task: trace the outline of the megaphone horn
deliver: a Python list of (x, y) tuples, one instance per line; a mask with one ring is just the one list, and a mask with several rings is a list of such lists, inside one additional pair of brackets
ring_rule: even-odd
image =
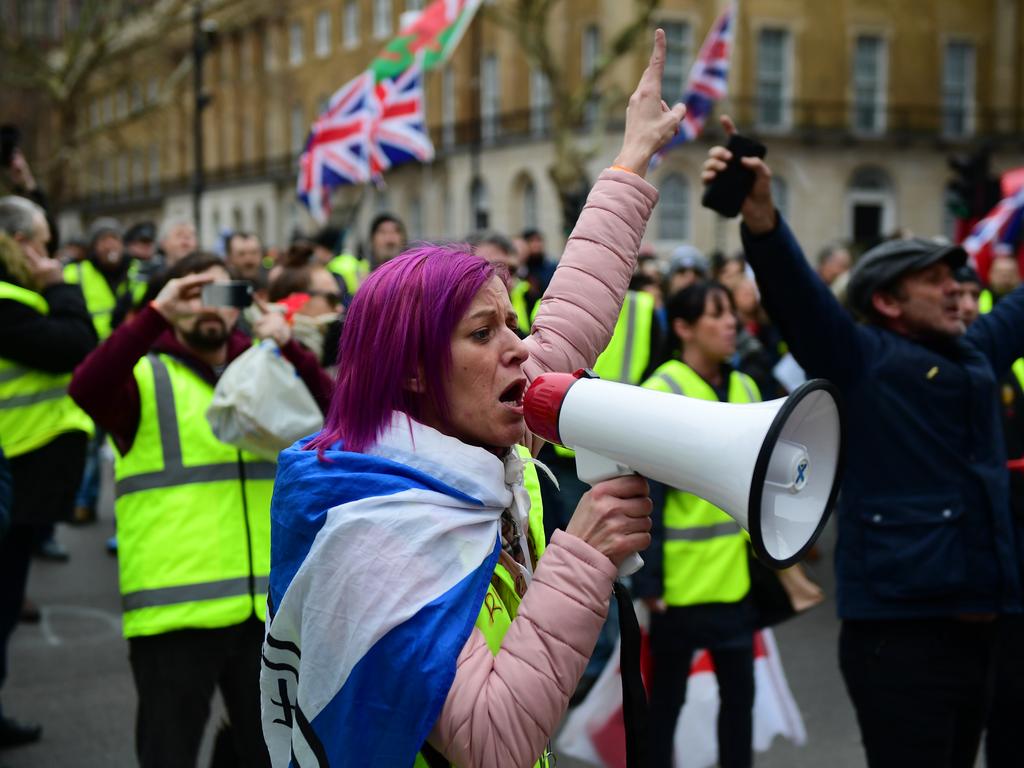
[(748, 532), (757, 558), (774, 568), (796, 564), (819, 536), (838, 495), (842, 454), (842, 420), (836, 387), (823, 378), (807, 381), (786, 398), (761, 403), (737, 404), (703, 400), (602, 380), (585, 370), (575, 374), (549, 373), (536, 377), (524, 398), (524, 410), (528, 429), (546, 440), (575, 449), (579, 478), (588, 484), (633, 472), (702, 498), (722, 509)]

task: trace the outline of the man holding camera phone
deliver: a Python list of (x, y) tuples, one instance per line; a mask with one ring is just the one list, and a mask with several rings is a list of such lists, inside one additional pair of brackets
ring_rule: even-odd
[[(933, 768), (973, 767), (988, 706), (995, 616), (1021, 611), (1020, 533), (1013, 528), (996, 384), (1024, 349), (1024, 290), (1016, 291), (965, 332), (957, 307), (959, 290), (952, 271), (967, 259), (961, 247), (920, 239), (888, 241), (868, 251), (854, 268), (848, 290), (850, 305), (865, 322), (857, 324), (813, 271), (771, 200), (769, 167), (757, 156), (738, 160), (753, 178), (741, 201), (741, 232), (746, 256), (757, 277), (764, 306), (808, 376), (829, 378), (843, 391), (847, 416), (845, 476), (838, 508), (839, 537), (836, 552), (837, 603), (842, 624), (839, 643), (840, 667), (856, 712), (870, 768), (926, 766)], [(734, 159), (726, 147), (711, 148), (701, 178), (711, 185)], [(731, 119), (721, 118), (728, 135), (736, 133)]]
[[(276, 465), (216, 439), (205, 416), (217, 381), (227, 365), (253, 344), (251, 338), (235, 329), (246, 286), (230, 282), (230, 271), (216, 255), (195, 252), (174, 264), (156, 298), (120, 327), (77, 368), (69, 389), (72, 398), (110, 435), (115, 445), (115, 490), (123, 621), (138, 698), (136, 748), (140, 766), (195, 765), (214, 687), (219, 686), (226, 702), (238, 765), (268, 765), (260, 721), (258, 684), (269, 561), (269, 507)], [(316, 357), (294, 341), (282, 314), (268, 312), (255, 326), (257, 336), (275, 339), (323, 410), (329, 401), (331, 386)]]

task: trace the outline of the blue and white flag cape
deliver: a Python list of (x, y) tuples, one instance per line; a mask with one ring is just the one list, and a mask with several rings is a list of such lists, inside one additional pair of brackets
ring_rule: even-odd
[(263, 729), (274, 766), (382, 766), (409, 767), (439, 716), (454, 677), (456, 659), (472, 630), (500, 551), (499, 517), (517, 498), (506, 481), (506, 463), (493, 455), (396, 414), (389, 429), (367, 454), (330, 450), (322, 457), (303, 449), (306, 439), (281, 453), (272, 506), (272, 548), (268, 624), (261, 675)]

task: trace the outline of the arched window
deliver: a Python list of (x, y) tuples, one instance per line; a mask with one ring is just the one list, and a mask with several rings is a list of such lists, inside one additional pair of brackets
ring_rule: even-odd
[(257, 204), (254, 211), (254, 230), (262, 244), (267, 245), (266, 214), (262, 204)]
[(480, 229), (486, 229), (489, 225), (489, 196), (486, 184), (481, 178), (477, 177), (472, 181), (470, 189), (470, 225), (469, 229), (473, 230)]
[(523, 229), (538, 228), (539, 222), (537, 188), (532, 178), (527, 177), (523, 185), (522, 192)]
[(788, 185), (785, 179), (779, 175), (773, 174), (770, 181), (771, 187), (771, 195), (776, 208), (784, 219), (789, 219), (789, 194)]
[(854, 171), (850, 178), (846, 192), (847, 238), (861, 248), (868, 248), (880, 241), (896, 228), (895, 198), (891, 181), (887, 173), (881, 168), (874, 166), (862, 166)]
[(682, 176), (676, 173), (671, 173), (662, 179), (660, 186), (660, 195), (658, 227), (658, 240), (688, 240), (690, 235), (689, 224), (689, 190), (685, 180)]

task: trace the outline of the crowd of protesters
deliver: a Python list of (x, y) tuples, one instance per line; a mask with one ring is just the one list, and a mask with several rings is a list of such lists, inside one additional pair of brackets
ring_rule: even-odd
[[(943, 240), (897, 236), (859, 255), (841, 241), (826, 243), (810, 264), (771, 201), (768, 166), (748, 158), (756, 182), (742, 209), (742, 252), (706, 254), (685, 242), (662, 254), (641, 244), (608, 343), (590, 365), (603, 378), (704, 399), (743, 404), (783, 396), (794, 384), (792, 371), (830, 379), (843, 393), (847, 424), (845, 482), (838, 507), (837, 598), (841, 626), (839, 660), (870, 766), (973, 766), (982, 738), (989, 768), (1016, 765), (1015, 720), (1024, 709), (1022, 593), (1024, 474), (1009, 471), (1006, 460), (1024, 457), (1024, 294), (1016, 258), (996, 258), (985, 284), (967, 265), (964, 250)], [(346, 312), (369, 276), (402, 255), (409, 245), (401, 216), (385, 213), (373, 219), (361, 254), (345, 250), (345, 232), (331, 227), (295, 239), (272, 258), (258, 235), (240, 230), (224, 234), (220, 256), (200, 249), (193, 222), (181, 219), (131, 224), (99, 217), (82, 238), (57, 243), (46, 201), (19, 152), (8, 172), (15, 193), (0, 199), (0, 684), (7, 673), (8, 641), (18, 622), (39, 619), (25, 593), (32, 556), (67, 559), (53, 526), (95, 522), (102, 463), (114, 456), (116, 539), (124, 628), (138, 701), (135, 750), (143, 767), (194, 765), (215, 687), (223, 694), (230, 725), (217, 736), (243, 766), (269, 765), (260, 716), (260, 669), (271, 574), (271, 502), (276, 466), (267, 458), (220, 441), (205, 418), (220, 377), (257, 340), (271, 341), (323, 414), (329, 413)], [(632, 584), (651, 612), (651, 765), (669, 768), (692, 653), (709, 648), (720, 686), (719, 761), (726, 768), (752, 765), (753, 633), (758, 626), (745, 533), (719, 509), (677, 489), (651, 487), (653, 551)], [(557, 270), (539, 230), (512, 235), (493, 230), (464, 233), (465, 250), (498, 268), (520, 339), (530, 338)], [(568, 449), (546, 444), (538, 456), (558, 482), (535, 478), (538, 549), (567, 529), (588, 494)], [(585, 696), (616, 645), (614, 604), (592, 654), (571, 683), (574, 702)], [(43, 729), (0, 709), (0, 749), (38, 741)], [(252, 306), (206, 305), (202, 287), (231, 280), (249, 284)], [(815, 604), (822, 596), (796, 572), (786, 586), (794, 603)], [(709, 183), (731, 158), (716, 146), (704, 166)], [(640, 201), (657, 196), (645, 181), (620, 181)], [(631, 169), (616, 166), (602, 183), (605, 196)]]

